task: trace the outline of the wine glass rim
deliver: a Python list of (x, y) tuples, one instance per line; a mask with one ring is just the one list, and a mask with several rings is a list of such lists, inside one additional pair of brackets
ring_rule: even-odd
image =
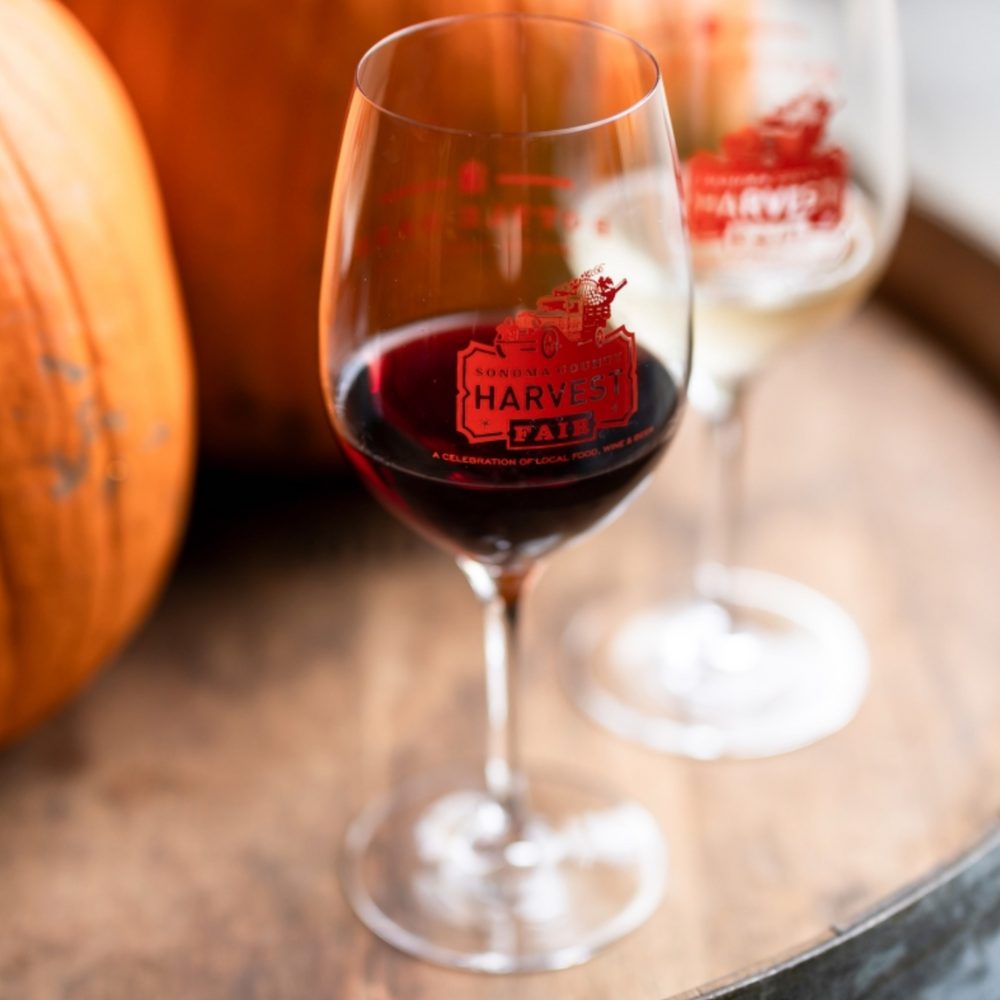
[[(445, 16), (426, 20), (406, 26), (383, 37), (366, 51), (355, 68), (354, 81), (355, 90), (368, 104), (382, 114), (412, 126), (439, 133), (490, 138), (546, 138), (585, 132), (614, 123), (634, 113), (650, 101), (661, 88), (662, 76), (658, 60), (647, 47), (625, 32), (589, 19), (525, 12), (513, 11), (509, 12), (478, 12)], [(648, 60), (654, 71), (653, 82), (642, 95), (618, 112), (594, 120), (560, 128), (510, 131), (498, 130), (478, 130), (437, 124), (419, 119), (393, 110), (367, 93), (361, 81), (362, 68), (379, 51), (402, 38), (420, 32), (455, 24), (489, 20), (506, 20), (526, 22), (545, 22), (585, 28), (622, 39)]]

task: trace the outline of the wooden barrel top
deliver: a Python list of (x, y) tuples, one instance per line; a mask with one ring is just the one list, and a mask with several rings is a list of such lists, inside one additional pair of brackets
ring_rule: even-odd
[[(527, 614), (537, 657), (526, 678), (525, 743), (528, 760), (583, 769), (647, 803), (669, 839), (671, 875), (667, 900), (649, 924), (581, 969), (501, 980), (439, 970), (399, 955), (364, 931), (349, 912), (332, 872), (338, 840), (350, 814), (366, 798), (407, 774), (478, 752), (483, 726), (477, 609), (464, 581), (449, 561), (341, 484), (206, 477), (188, 545), (166, 596), (142, 634), (70, 709), (0, 756), (0, 998), (343, 998), (347, 1000), (534, 1000), (698, 996), (720, 978), (719, 997), (899, 997), (891, 973), (915, 966), (904, 920), (922, 914), (940, 920), (922, 955), (953, 941), (956, 927), (986, 928), (973, 951), (952, 965), (972, 990), (937, 994), (950, 1000), (1000, 996), (974, 990), (1000, 967), (996, 938), (1000, 848), (989, 837), (1000, 807), (1000, 621), (996, 567), (1000, 566), (1000, 423), (995, 400), (895, 313), (873, 305), (843, 332), (805, 345), (761, 381), (751, 406), (745, 563), (789, 574), (832, 595), (855, 616), (871, 644), (873, 684), (859, 717), (846, 731), (811, 748), (772, 760), (703, 764), (664, 757), (616, 741), (577, 715), (561, 694), (550, 667), (560, 630), (580, 598), (616, 581), (644, 590), (682, 579), (698, 498), (698, 425), (691, 419), (651, 490), (617, 523), (554, 561)], [(876, 924), (888, 935), (860, 952), (831, 947), (860, 940)], [(781, 955), (798, 979), (783, 991), (772, 980)], [(867, 982), (868, 993), (814, 985)], [(927, 882), (928, 873), (957, 856), (964, 860)]]

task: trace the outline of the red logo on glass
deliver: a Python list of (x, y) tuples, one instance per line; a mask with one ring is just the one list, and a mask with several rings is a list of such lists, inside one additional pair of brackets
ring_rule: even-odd
[(687, 169), (687, 203), (691, 235), (702, 240), (736, 234), (732, 230), (752, 230), (759, 227), (807, 227), (832, 228), (841, 221), (848, 168), (847, 154), (841, 149), (823, 144), (826, 126), (833, 110), (831, 102), (820, 96), (806, 94), (782, 106), (755, 123), (724, 137), (720, 153), (700, 151), (689, 159)]
[(457, 429), (472, 443), (505, 442), (509, 449), (555, 448), (594, 440), (601, 429), (626, 425), (637, 409), (636, 336), (622, 325), (609, 329), (612, 301), (627, 283), (624, 279), (617, 284), (597, 267), (554, 289), (552, 293), (537, 300), (536, 309), (524, 310), (500, 322), (493, 344), (472, 343), (458, 354)]

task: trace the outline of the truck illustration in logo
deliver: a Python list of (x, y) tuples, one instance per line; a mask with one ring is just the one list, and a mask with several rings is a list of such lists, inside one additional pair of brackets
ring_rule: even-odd
[(537, 300), (535, 309), (523, 310), (500, 321), (492, 344), (474, 341), (458, 354), (457, 428), (472, 444), (503, 441), (508, 449), (553, 448), (594, 440), (602, 428), (624, 426), (638, 409), (635, 335), (622, 324), (611, 326), (612, 302), (628, 283), (624, 279), (617, 283), (596, 266)]
[(611, 302), (627, 283), (625, 278), (615, 286), (612, 279), (601, 274), (598, 267), (558, 287), (550, 294), (539, 298), (536, 310), (523, 310), (512, 318), (508, 317), (498, 326), (495, 344), (499, 356), (506, 358), (511, 351), (529, 354), (538, 350), (546, 360), (554, 358), (563, 342), (568, 341), (575, 344), (604, 343), (625, 332), (622, 325), (611, 331), (605, 330), (611, 315)]

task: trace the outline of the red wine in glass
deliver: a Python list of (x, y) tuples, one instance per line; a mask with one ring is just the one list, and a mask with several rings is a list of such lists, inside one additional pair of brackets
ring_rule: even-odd
[[(390, 510), (455, 553), (493, 564), (516, 563), (544, 555), (566, 540), (587, 531), (616, 509), (652, 469), (677, 428), (683, 395), (667, 368), (650, 352), (639, 345), (636, 360), (637, 406), (625, 424), (601, 430), (590, 441), (512, 451), (505, 440), (476, 445), (475, 451), (456, 425), (456, 399), (459, 395), (456, 357), (471, 343), (490, 343), (496, 336), (496, 326), (457, 318), (427, 323), (380, 337), (344, 366), (336, 409), (341, 442), (370, 489)], [(540, 377), (509, 397), (508, 410), (528, 417), (554, 398), (599, 396), (620, 372), (604, 370), (599, 376), (570, 370), (553, 384)]]

